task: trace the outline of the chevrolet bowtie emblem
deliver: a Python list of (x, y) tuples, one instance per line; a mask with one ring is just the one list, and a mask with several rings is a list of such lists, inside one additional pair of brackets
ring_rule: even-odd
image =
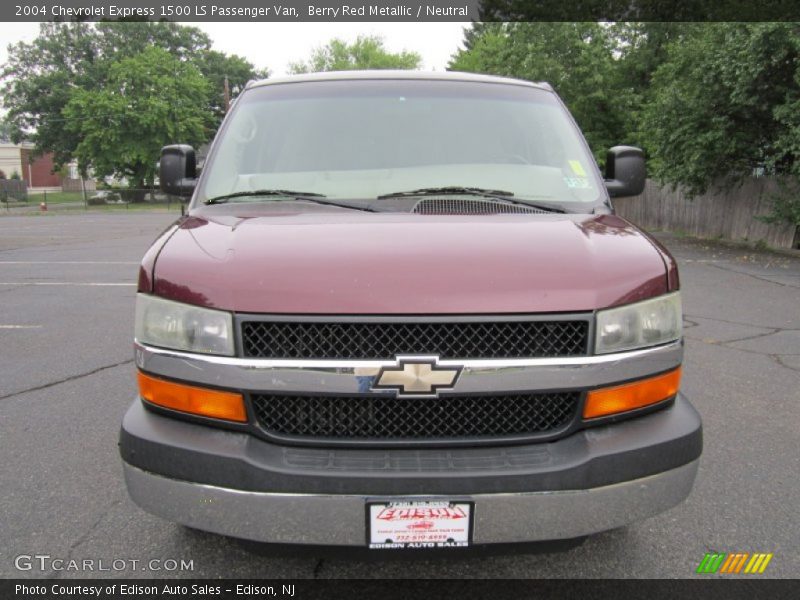
[(440, 390), (453, 388), (461, 372), (461, 367), (440, 366), (438, 356), (407, 356), (405, 357), (398, 357), (395, 365), (383, 367), (378, 374), (371, 389), (378, 390), (395, 390), (397, 397), (436, 397)]

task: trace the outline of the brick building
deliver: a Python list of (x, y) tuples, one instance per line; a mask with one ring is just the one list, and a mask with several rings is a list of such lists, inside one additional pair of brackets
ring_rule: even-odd
[(24, 180), (31, 191), (37, 191), (37, 189), (62, 189), (62, 178), (60, 174), (54, 172), (53, 155), (49, 153), (33, 158), (33, 146), (27, 143), (17, 144), (0, 140), (0, 176), (9, 179), (16, 173)]

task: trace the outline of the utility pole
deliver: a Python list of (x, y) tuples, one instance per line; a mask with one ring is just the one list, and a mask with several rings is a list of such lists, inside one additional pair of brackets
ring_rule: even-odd
[(229, 112), (230, 104), (230, 97), (229, 82), (227, 74), (224, 79), (224, 105), (225, 113)]

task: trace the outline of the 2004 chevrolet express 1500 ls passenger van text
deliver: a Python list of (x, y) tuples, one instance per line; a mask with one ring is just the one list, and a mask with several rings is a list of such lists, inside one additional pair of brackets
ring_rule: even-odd
[(568, 111), (549, 85), (462, 73), (342, 72), (269, 80), (248, 85), (225, 120), (199, 176), (191, 146), (167, 146), (162, 152), (159, 177), (164, 191), (192, 197), (188, 212), (155, 241), (140, 265), (134, 345), (140, 392), (121, 423), (120, 448), (129, 495), (144, 510), (191, 527), (256, 541), (373, 548), (452, 548), (483, 544), (577, 539), (659, 513), (685, 500), (693, 485), (702, 448), (701, 419), (679, 390), (683, 346), (681, 305), (676, 262), (658, 242), (614, 214), (609, 197), (640, 194), (645, 178), (643, 155), (636, 147), (611, 148), (604, 179)]

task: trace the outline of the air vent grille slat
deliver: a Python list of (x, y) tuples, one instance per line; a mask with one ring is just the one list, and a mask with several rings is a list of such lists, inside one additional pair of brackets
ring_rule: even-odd
[(428, 215), (480, 215), (503, 214), (549, 214), (545, 211), (532, 207), (487, 199), (439, 198), (423, 198), (413, 208), (412, 213)]

